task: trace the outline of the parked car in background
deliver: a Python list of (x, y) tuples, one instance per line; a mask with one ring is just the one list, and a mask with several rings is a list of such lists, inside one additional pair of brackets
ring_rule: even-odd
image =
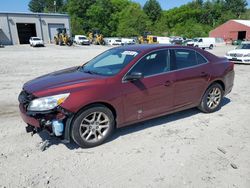
[(237, 46), (241, 44), (242, 42), (242, 40), (233, 40), (232, 43), (232, 45), (237, 45)]
[(90, 42), (88, 38), (84, 35), (75, 35), (74, 40), (75, 43), (81, 45), (90, 45)]
[(157, 36), (157, 40), (159, 44), (171, 44), (170, 39), (169, 37), (163, 37)]
[(108, 45), (122, 45), (122, 39), (120, 38), (110, 37), (108, 38), (104, 38), (105, 44)]
[(181, 37), (170, 37), (170, 40), (171, 44), (181, 45), (184, 39)]
[(225, 46), (226, 44), (225, 40), (222, 38), (215, 38), (215, 45), (216, 47), (221, 46)]
[(215, 38), (208, 37), (205, 37), (201, 38), (194, 38), (194, 40), (189, 42), (187, 42), (187, 46), (193, 46), (199, 48), (205, 49), (206, 48), (213, 49), (215, 45), (216, 41), (215, 43)]
[(136, 44), (136, 40), (135, 39), (127, 38), (121, 38), (121, 45), (131, 45)]
[(187, 46), (188, 41), (189, 42), (193, 42), (193, 39), (185, 39), (187, 40), (183, 40), (182, 43), (183, 46)]
[(211, 113), (220, 109), (223, 97), (232, 91), (234, 79), (234, 64), (225, 58), (221, 58), (203, 50), (191, 47), (163, 45), (142, 45), (128, 45), (110, 49), (81, 66), (69, 68), (41, 76), (24, 84), (22, 91), (19, 96), (19, 106), (22, 118), (28, 125), (26, 128), (27, 132), (35, 132), (46, 129), (52, 134), (63, 137), (65, 142), (69, 142), (71, 138), (81, 147), (93, 147), (102, 144), (112, 133), (114, 129), (190, 108), (197, 107), (202, 111), (206, 113)]
[(240, 45), (234, 50), (232, 50), (226, 53), (225, 57), (229, 60), (234, 62), (237, 63), (250, 64), (250, 41), (245, 41), (247, 42), (242, 42), (241, 45)]
[(43, 40), (38, 37), (31, 37), (29, 40), (30, 46), (34, 47), (39, 46), (44, 46), (44, 44)]

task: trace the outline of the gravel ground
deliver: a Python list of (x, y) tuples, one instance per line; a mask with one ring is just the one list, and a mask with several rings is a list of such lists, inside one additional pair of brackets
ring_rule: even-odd
[[(250, 66), (244, 65), (235, 65), (236, 76), (233, 91), (224, 99), (222, 110), (212, 114), (204, 114), (195, 109), (188, 110), (159, 118), (135, 125), (117, 130), (113, 137), (106, 143), (98, 147), (89, 149), (82, 149), (73, 144), (64, 144), (55, 139), (51, 139), (51, 144), (44, 152), (40, 150), (41, 142), (48, 138), (46, 134), (31, 136), (25, 132), (25, 125), (19, 115), (17, 97), (24, 83), (37, 76), (68, 67), (82, 64), (91, 58), (107, 49), (109, 47), (95, 46), (87, 46), (63, 47), (48, 45), (44, 48), (33, 48), (25, 46), (10, 46), (0, 49), (0, 89), (1, 93), (0, 106), (0, 187), (115, 187), (179, 187), (212, 187), (229, 188), (233, 187), (250, 188), (250, 118), (249, 114), (250, 102), (250, 88), (249, 84), (250, 78)], [(210, 52), (223, 56), (232, 46), (218, 47)]]

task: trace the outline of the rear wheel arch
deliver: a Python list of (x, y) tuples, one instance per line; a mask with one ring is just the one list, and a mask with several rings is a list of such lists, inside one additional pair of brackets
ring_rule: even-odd
[(224, 93), (225, 91), (225, 85), (223, 81), (221, 80), (215, 80), (209, 84), (205, 89), (205, 90), (202, 94), (200, 98), (200, 102), (201, 101), (206, 92), (212, 85), (217, 84), (219, 84), (222, 88)]
[(208, 86), (208, 88), (212, 85), (216, 83), (218, 83), (220, 86), (221, 84), (221, 86), (224, 92), (225, 90), (225, 86), (224, 82), (220, 80), (217, 80), (213, 82)]

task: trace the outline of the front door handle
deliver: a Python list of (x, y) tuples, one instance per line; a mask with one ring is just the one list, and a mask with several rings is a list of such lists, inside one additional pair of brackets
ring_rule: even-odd
[(201, 72), (200, 76), (203, 77), (207, 77), (208, 75), (209, 74), (205, 72)]

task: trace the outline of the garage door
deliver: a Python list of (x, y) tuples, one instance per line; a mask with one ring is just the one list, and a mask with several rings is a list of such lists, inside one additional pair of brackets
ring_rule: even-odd
[(28, 44), (29, 42), (30, 37), (35, 37), (36, 35), (36, 28), (35, 24), (31, 23), (18, 23), (16, 24), (18, 33), (19, 41), (20, 44)]
[(50, 42), (54, 42), (54, 37), (57, 33), (57, 30), (56, 32), (57, 28), (64, 28), (65, 27), (64, 24), (48, 24), (49, 30), (49, 32)]

